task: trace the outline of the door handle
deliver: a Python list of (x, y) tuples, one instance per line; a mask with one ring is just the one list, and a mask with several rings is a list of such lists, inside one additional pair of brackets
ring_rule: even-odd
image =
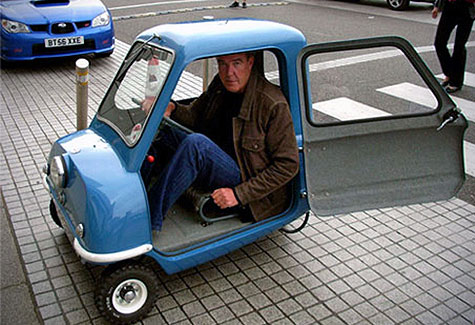
[(437, 129), (437, 131), (439, 131), (443, 129), (446, 125), (456, 120), (460, 115), (460, 109), (456, 108), (453, 109), (444, 114), (442, 123), (440, 125)]

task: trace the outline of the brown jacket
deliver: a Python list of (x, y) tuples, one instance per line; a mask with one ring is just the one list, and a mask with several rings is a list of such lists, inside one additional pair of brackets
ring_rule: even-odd
[[(252, 73), (244, 94), (243, 102), (238, 116), (233, 121), (234, 146), (243, 182), (233, 189), (242, 205), (249, 205), (254, 218), (258, 221), (282, 212), (289, 207), (290, 201), (289, 187), (285, 185), (298, 173), (299, 165), (298, 150), (291, 116), (288, 104), (280, 89), (256, 73)], [(206, 125), (219, 107), (223, 99), (221, 95), (225, 89), (217, 75), (206, 91), (190, 106), (178, 105), (171, 117), (200, 133), (200, 126)]]

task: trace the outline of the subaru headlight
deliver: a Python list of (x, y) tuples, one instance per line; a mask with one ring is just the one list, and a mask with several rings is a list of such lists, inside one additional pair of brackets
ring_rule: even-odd
[(92, 22), (92, 27), (94, 27), (105, 26), (109, 24), (110, 20), (110, 16), (108, 12), (104, 12), (104, 13), (94, 18)]
[(30, 33), (28, 26), (22, 23), (5, 19), (2, 19), (2, 27), (6, 32), (11, 33)]
[(52, 159), (50, 167), (49, 174), (50, 179), (55, 187), (58, 188), (63, 188), (66, 186), (67, 180), (67, 170), (65, 162), (63, 157), (61, 156), (56, 156)]

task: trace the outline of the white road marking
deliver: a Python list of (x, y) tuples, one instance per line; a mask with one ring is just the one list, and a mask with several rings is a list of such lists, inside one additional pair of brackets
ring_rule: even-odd
[(430, 89), (409, 83), (405, 82), (406, 83), (402, 83), (386, 87), (377, 89), (377, 91), (400, 98), (434, 109), (437, 107), (437, 101)]
[[(384, 93), (400, 98), (419, 104), (427, 107), (434, 108), (436, 107), (436, 99), (428, 88), (426, 88), (408, 83), (403, 83), (395, 85), (378, 89), (376, 90)], [(451, 97), (460, 109), (466, 118), (471, 121), (475, 121), (475, 103), (472, 101), (460, 98), (455, 96), (451, 96)]]
[(330, 100), (315, 103), (312, 105), (313, 109), (343, 121), (350, 120), (370, 118), (386, 116), (392, 115), (391, 114), (345, 97), (341, 97)]
[(466, 174), (468, 174), (474, 177), (475, 177), (475, 145), (467, 141), (464, 141), (464, 154), (465, 170)]
[(148, 7), (173, 4), (188, 3), (201, 2), (212, 1), (210, 0), (178, 0), (176, 1), (167, 1), (151, 3), (135, 4), (133, 5), (121, 6), (109, 8), (110, 11), (126, 9), (130, 9)]

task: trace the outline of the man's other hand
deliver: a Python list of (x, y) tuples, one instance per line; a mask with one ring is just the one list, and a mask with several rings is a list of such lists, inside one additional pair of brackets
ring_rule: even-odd
[(230, 188), (219, 188), (221, 189), (216, 189), (211, 195), (214, 201), (214, 203), (222, 209), (233, 207), (238, 205), (239, 203), (236, 198), (232, 189)]

